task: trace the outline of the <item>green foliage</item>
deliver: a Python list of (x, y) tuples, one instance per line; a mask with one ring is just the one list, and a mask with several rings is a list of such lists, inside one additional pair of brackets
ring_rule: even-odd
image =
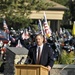
[(63, 5), (67, 6), (67, 4), (69, 0), (51, 0), (53, 1)]
[[(39, 10), (45, 10), (50, 6), (54, 6), (50, 3), (45, 3), (44, 1), (40, 0), (0, 0), (0, 16), (1, 18), (0, 19), (4, 17), (2, 16), (7, 16), (5, 17), (8, 23), (8, 26), (14, 26), (14, 28), (17, 23), (19, 28), (20, 26), (20, 28), (23, 27), (28, 27), (30, 25), (31, 21), (28, 17), (28, 16), (31, 12), (31, 10), (36, 10), (34, 9)], [(36, 28), (33, 29), (37, 29), (35, 26), (32, 26)]]
[(14, 16), (10, 17), (12, 16), (8, 16), (7, 15), (6, 20), (8, 23), (9, 27), (13, 26), (14, 28), (14, 29), (27, 28), (30, 24), (32, 20), (31, 20), (28, 18), (20, 16), (22, 17)]
[(69, 25), (70, 20), (71, 16), (70, 11), (66, 11), (63, 17), (62, 24), (65, 25)]
[[(17, 22), (22, 28), (23, 26), (26, 27), (30, 24), (31, 20), (29, 20), (28, 15), (31, 14), (31, 10), (35, 10), (36, 9), (38, 11), (43, 10), (47, 10), (49, 8), (54, 6), (52, 3), (48, 2), (47, 2), (44, 0), (0, 0), (0, 17), (3, 17), (5, 15), (7, 19), (8, 16), (8, 20), (11, 20), (9, 24), (7, 24), (11, 26), (12, 24), (16, 25)], [(67, 5), (68, 0), (52, 0), (54, 1), (61, 4), (66, 5)], [(62, 23), (65, 24), (63, 23), (68, 24), (68, 20), (67, 22), (68, 18), (70, 18), (70, 16), (68, 13), (63, 16), (66, 16), (62, 19), (64, 19)]]
[(35, 5), (35, 9), (38, 10), (47, 10), (49, 6), (50, 7), (51, 7), (55, 6), (51, 3), (48, 3), (41, 0), (36, 2), (38, 3)]
[(55, 64), (74, 64), (74, 61), (73, 61), (75, 57), (74, 51), (72, 51), (69, 53), (68, 53), (64, 50), (63, 50), (59, 59), (59, 61), (55, 61)]
[[(62, 25), (70, 25), (70, 22), (72, 18), (70, 11), (70, 10), (66, 11), (65, 11), (62, 22)], [(70, 2), (70, 0), (51, 0), (56, 2), (67, 7), (68, 8), (69, 8)]]

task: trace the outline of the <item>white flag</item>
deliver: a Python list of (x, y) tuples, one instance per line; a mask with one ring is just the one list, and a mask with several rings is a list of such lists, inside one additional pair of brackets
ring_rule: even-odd
[(41, 34), (44, 35), (42, 25), (42, 24), (40, 19), (38, 25), (39, 31), (41, 31)]

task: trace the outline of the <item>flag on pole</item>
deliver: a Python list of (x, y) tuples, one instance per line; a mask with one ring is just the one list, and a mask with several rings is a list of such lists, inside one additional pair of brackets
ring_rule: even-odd
[(5, 39), (6, 37), (9, 41), (9, 34), (10, 32), (7, 25), (5, 20), (3, 20), (3, 26), (5, 34)]
[(16, 48), (21, 47), (23, 47), (19, 39), (18, 41), (18, 45), (17, 43)]
[(31, 33), (31, 30), (32, 32), (30, 25), (28, 28), (29, 33)]
[(25, 39), (28, 39), (29, 37), (29, 33), (27, 29), (26, 28)]
[(6, 30), (8, 27), (5, 20), (3, 22), (3, 26)]
[(74, 21), (72, 33), (73, 36), (75, 36), (75, 21)]
[(25, 37), (25, 29), (22, 34), (22, 38), (24, 41)]
[(43, 26), (45, 34), (47, 38), (51, 36), (51, 30), (47, 22), (47, 20), (45, 12), (44, 13), (44, 26)]
[(63, 32), (61, 26), (60, 29), (59, 33), (60, 32), (61, 35)]
[(6, 33), (9, 33), (9, 30), (5, 20), (3, 20), (3, 27)]
[(23, 39), (28, 39), (29, 37), (29, 33), (27, 29), (25, 29), (22, 35), (22, 39), (25, 40)]
[(39, 20), (38, 27), (39, 31), (41, 31), (41, 34), (44, 35), (43, 32), (43, 30), (41, 20)]

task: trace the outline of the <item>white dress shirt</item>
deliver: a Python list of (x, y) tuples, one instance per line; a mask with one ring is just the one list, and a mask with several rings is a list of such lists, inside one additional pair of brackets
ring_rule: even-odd
[(43, 45), (43, 44), (40, 46), (37, 46), (36, 57), (37, 59), (38, 57), (38, 48), (40, 47), (40, 55), (42, 53)]

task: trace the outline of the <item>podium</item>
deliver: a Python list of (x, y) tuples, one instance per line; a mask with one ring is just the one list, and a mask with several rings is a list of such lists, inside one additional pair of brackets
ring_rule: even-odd
[(20, 64), (16, 64), (15, 67), (15, 75), (48, 75), (48, 68), (41, 65), (34, 65), (26, 64), (22, 65)]

